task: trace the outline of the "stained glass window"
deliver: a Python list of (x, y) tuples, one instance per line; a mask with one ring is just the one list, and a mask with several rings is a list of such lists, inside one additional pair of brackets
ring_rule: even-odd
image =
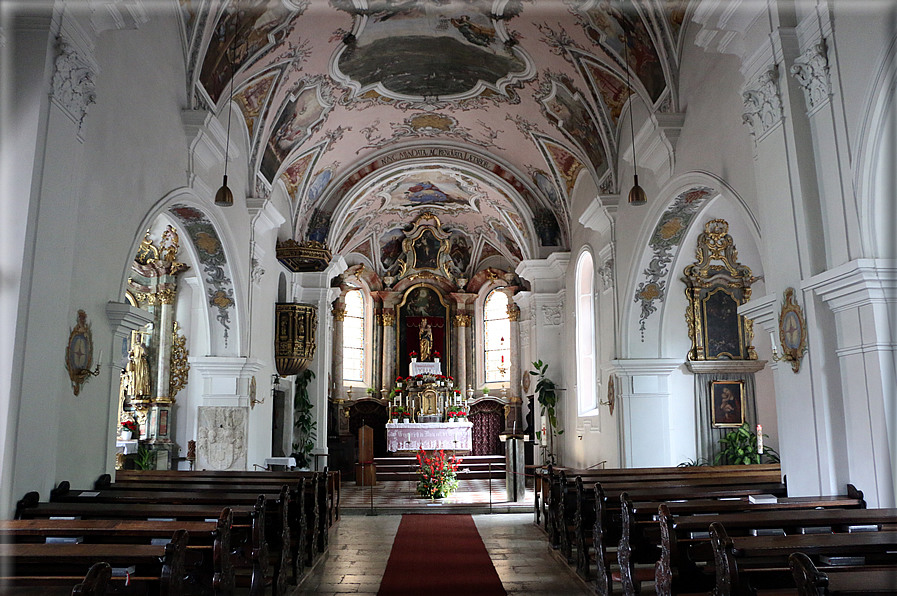
[(509, 381), (510, 361), (510, 322), (508, 312), (509, 301), (507, 295), (499, 290), (493, 290), (486, 299), (484, 309), (485, 378), (485, 383)]
[(343, 323), (343, 379), (347, 381), (364, 381), (365, 355), (365, 308), (363, 291), (355, 289), (346, 293), (345, 300), (345, 315)]
[(580, 415), (597, 408), (598, 400), (596, 383), (595, 332), (594, 300), (593, 279), (593, 260), (590, 252), (584, 251), (578, 260), (576, 274), (576, 341), (577, 363), (577, 391)]

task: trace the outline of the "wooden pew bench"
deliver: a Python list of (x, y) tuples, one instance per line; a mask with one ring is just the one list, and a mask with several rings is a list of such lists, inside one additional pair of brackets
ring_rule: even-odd
[(170, 543), (163, 545), (136, 544), (124, 548), (119, 544), (0, 543), (0, 567), (12, 570), (12, 574), (2, 580), (14, 594), (17, 587), (23, 588), (40, 586), (48, 591), (67, 585), (69, 590), (85, 577), (85, 572), (99, 561), (108, 563), (112, 569), (134, 569), (124, 579), (112, 578), (109, 584), (123, 586), (125, 582), (146, 587), (143, 593), (179, 596), (186, 594), (185, 578), (188, 561), (188, 531), (180, 529), (173, 534)]
[[(135, 490), (119, 490), (115, 489), (83, 491), (71, 490), (68, 482), (61, 482), (57, 488), (51, 491), (51, 502), (66, 503), (79, 503), (87, 501), (100, 504), (130, 504), (187, 505), (248, 506), (261, 500), (261, 507), (268, 510), (264, 517), (266, 541), (262, 544), (265, 558), (271, 557), (273, 564), (275, 594), (285, 594), (287, 583), (296, 583), (298, 579), (295, 574), (297, 568), (296, 559), (299, 554), (299, 545), (293, 546), (293, 536), (300, 536), (301, 530), (297, 522), (297, 516), (290, 513), (291, 492), (286, 485), (281, 486), (279, 493), (274, 492), (263, 494), (248, 492), (239, 492), (175, 490), (169, 491)], [(252, 584), (257, 586), (264, 573), (256, 568), (259, 563), (253, 558), (262, 554), (255, 545), (248, 549), (253, 553), (250, 559), (253, 567)], [(253, 527), (253, 532), (259, 531)]]
[[(790, 569), (789, 558), (793, 553), (800, 552), (812, 559), (818, 568), (824, 557), (860, 557), (857, 561), (849, 564), (827, 566), (823, 570), (838, 574), (861, 569), (867, 566), (897, 568), (897, 532), (891, 531), (773, 536), (744, 536), (731, 538), (721, 524), (714, 522), (710, 526), (710, 547), (716, 574), (716, 589), (720, 596), (738, 596), (752, 594), (757, 590), (784, 589), (796, 595), (796, 585)], [(708, 555), (704, 545), (695, 545), (690, 549), (695, 560), (705, 560)]]
[(897, 566), (870, 566), (845, 568), (827, 567), (824, 572), (819, 570), (805, 553), (792, 553), (789, 557), (789, 563), (799, 596), (831, 596), (855, 594), (897, 595)]

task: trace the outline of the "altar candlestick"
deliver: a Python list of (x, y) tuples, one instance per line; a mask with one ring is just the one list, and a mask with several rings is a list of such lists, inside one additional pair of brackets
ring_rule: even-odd
[(762, 424), (757, 424), (757, 442), (758, 454), (762, 455), (764, 451), (763, 446)]

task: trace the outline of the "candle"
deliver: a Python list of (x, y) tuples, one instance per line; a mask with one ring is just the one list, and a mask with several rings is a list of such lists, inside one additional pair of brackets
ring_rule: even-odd
[(762, 455), (764, 451), (763, 446), (763, 442), (762, 425), (757, 423), (757, 442), (758, 454)]

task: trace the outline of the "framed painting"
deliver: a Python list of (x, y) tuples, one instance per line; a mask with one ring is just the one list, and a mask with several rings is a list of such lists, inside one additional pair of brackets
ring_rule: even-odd
[(712, 428), (736, 428), (744, 424), (744, 381), (711, 381), (710, 386), (712, 413)]

